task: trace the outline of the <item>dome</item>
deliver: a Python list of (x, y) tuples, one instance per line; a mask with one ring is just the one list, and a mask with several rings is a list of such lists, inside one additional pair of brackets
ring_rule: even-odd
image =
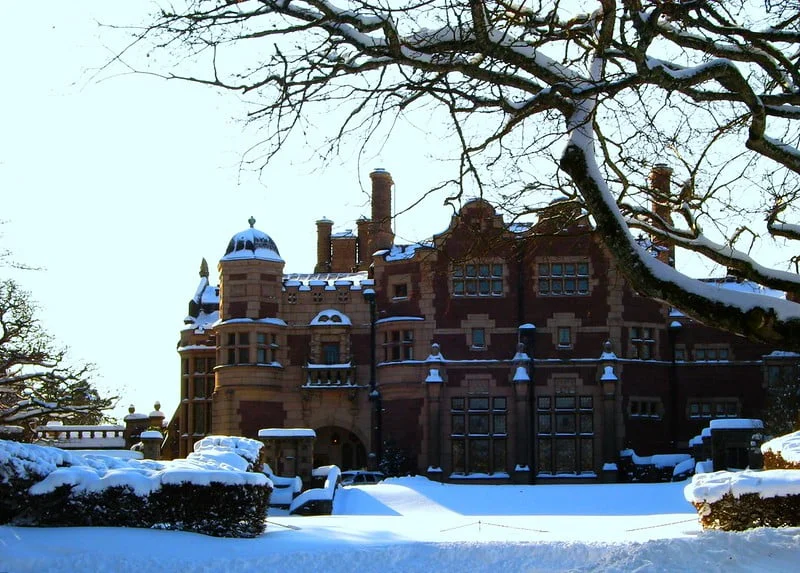
[(225, 261), (247, 259), (256, 259), (283, 263), (284, 262), (280, 255), (277, 247), (274, 241), (265, 233), (253, 227), (255, 220), (252, 216), (248, 221), (251, 227), (234, 235), (231, 239), (227, 247), (225, 254), (221, 260)]

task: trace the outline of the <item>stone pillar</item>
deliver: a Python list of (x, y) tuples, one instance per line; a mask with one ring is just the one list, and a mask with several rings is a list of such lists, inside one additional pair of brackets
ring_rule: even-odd
[(140, 437), (143, 447), (143, 455), (145, 459), (157, 460), (161, 459), (161, 445), (163, 441), (163, 436), (160, 431), (152, 430), (143, 431)]
[(599, 381), (602, 389), (603, 409), (603, 432), (602, 455), (603, 463), (615, 463), (618, 457), (617, 438), (616, 402), (616, 396), (619, 384), (618, 378), (614, 371), (614, 364), (617, 358), (612, 349), (610, 340), (605, 342), (603, 351)]

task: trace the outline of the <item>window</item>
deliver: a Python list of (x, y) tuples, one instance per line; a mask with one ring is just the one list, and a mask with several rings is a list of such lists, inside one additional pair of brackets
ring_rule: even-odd
[(341, 304), (349, 303), (350, 298), (350, 294), (349, 290), (343, 289), (337, 289), (337, 302)]
[(459, 474), (489, 474), (506, 471), (507, 405), (507, 397), (471, 396), (469, 397), (451, 397), (451, 438), (452, 472)]
[(558, 348), (567, 348), (572, 347), (571, 331), (571, 327), (558, 327)]
[(648, 360), (654, 358), (654, 354), (655, 342), (653, 334), (653, 330), (651, 327), (633, 326), (629, 328), (629, 347), (630, 357), (635, 359)]
[(408, 298), (408, 285), (405, 283), (399, 283), (394, 285), (393, 286), (393, 298)]
[(273, 333), (267, 333), (261, 332), (257, 334), (257, 363), (262, 364), (269, 364), (277, 361), (277, 349), (280, 347), (277, 343), (277, 335)]
[(287, 300), (288, 304), (297, 304), (298, 299), (298, 295), (297, 292), (289, 292), (287, 295)]
[(580, 262), (562, 262), (540, 263), (538, 267), (538, 294), (545, 296), (564, 296), (585, 295), (589, 294), (589, 262)]
[(739, 404), (736, 399), (718, 398), (709, 398), (711, 399), (694, 400), (690, 400), (688, 404), (688, 419), (735, 418), (739, 416)]
[(538, 396), (536, 401), (537, 465), (537, 473), (541, 476), (548, 476), (590, 473), (594, 471), (593, 441), (594, 437), (594, 421), (593, 397), (586, 395), (579, 396), (566, 394), (557, 394), (553, 396)]
[(323, 343), (322, 348), (322, 353), (323, 363), (329, 365), (336, 364), (340, 364), (340, 347), (338, 343)]
[(453, 266), (451, 272), (452, 293), (456, 296), (503, 296), (503, 280), (504, 266), (500, 263), (482, 263), (475, 262)]
[(195, 403), (192, 408), (193, 422), (193, 433), (204, 435), (207, 427), (206, 422), (206, 409), (207, 407), (205, 403)]
[(471, 331), (471, 347), (474, 349), (486, 349), (486, 337), (484, 328), (473, 328)]
[(384, 333), (384, 361), (389, 362), (393, 362), (405, 360), (413, 360), (413, 351), (414, 335), (413, 330), (395, 330)]
[(249, 333), (244, 332), (240, 333), (229, 333), (227, 337), (227, 364), (245, 364), (250, 363), (250, 347), (249, 349), (250, 340)]
[(661, 419), (663, 410), (659, 399), (636, 399), (632, 398), (629, 402), (628, 413), (630, 418), (649, 419)]
[(321, 303), (323, 300), (323, 293), (319, 291), (316, 291), (312, 293), (312, 301), (315, 303)]
[(696, 361), (725, 361), (729, 360), (729, 349), (726, 347), (717, 347), (703, 346), (697, 345), (694, 350)]
[(674, 356), (676, 361), (685, 361), (686, 359), (686, 350), (684, 346), (676, 346), (674, 350)]

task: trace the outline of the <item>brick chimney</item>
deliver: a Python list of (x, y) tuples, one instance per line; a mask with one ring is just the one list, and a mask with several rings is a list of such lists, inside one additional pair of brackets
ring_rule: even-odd
[(316, 222), (317, 228), (317, 263), (313, 272), (318, 273), (330, 272), (331, 266), (331, 240), (333, 221), (324, 217)]
[(356, 261), (358, 270), (366, 270), (371, 262), (371, 252), (368, 252), (369, 248), (369, 237), (370, 221), (363, 216), (356, 221), (357, 229), (357, 261)]
[(392, 211), (391, 193), (393, 182), (391, 174), (383, 169), (377, 168), (370, 175), (372, 182), (372, 217), (370, 227), (370, 247), (367, 255), (371, 260), (371, 255), (376, 251), (390, 248), (394, 242), (391, 217)]
[[(669, 201), (671, 197), (671, 178), (673, 171), (671, 167), (664, 163), (657, 163), (652, 168), (649, 177), (650, 187), (653, 191), (652, 196), (652, 208), (654, 213), (671, 224), (672, 223), (671, 208)], [(673, 245), (667, 244), (662, 242), (654, 241), (655, 246), (666, 247), (666, 249), (658, 251), (657, 258), (663, 262), (671, 266), (675, 267), (675, 250)]]

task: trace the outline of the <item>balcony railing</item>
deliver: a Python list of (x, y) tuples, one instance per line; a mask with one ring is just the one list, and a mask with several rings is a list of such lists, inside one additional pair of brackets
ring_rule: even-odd
[(305, 387), (319, 388), (332, 387), (352, 387), (357, 386), (355, 372), (356, 374), (356, 367), (350, 363), (340, 364), (317, 364), (307, 363), (305, 367), (306, 373), (306, 378)]

